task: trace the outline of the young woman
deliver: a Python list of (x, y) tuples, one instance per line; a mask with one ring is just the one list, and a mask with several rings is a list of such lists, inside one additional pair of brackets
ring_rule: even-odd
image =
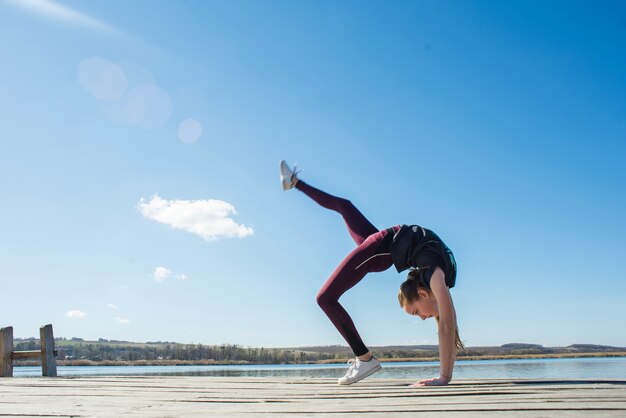
[(456, 263), (452, 252), (434, 232), (417, 225), (401, 225), (382, 230), (375, 228), (349, 200), (333, 196), (311, 186), (298, 178), (296, 170), (289, 167), (285, 161), (280, 161), (281, 182), (284, 190), (297, 189), (325, 208), (338, 212), (343, 218), (350, 234), (357, 246), (340, 264), (322, 287), (317, 296), (317, 302), (352, 349), (356, 357), (348, 363), (350, 366), (345, 376), (339, 379), (338, 383), (344, 385), (355, 383), (381, 369), (381, 365), (364, 344), (351, 318), (339, 302), (339, 297), (364, 278), (367, 273), (384, 271), (394, 265), (398, 272), (411, 269), (407, 279), (401, 286), (398, 295), (399, 304), (407, 314), (418, 316), (423, 319), (436, 318), (438, 325), (440, 364), (440, 377), (419, 381), (411, 386), (424, 386), (445, 385), (450, 382), (457, 349), (462, 349), (463, 345), (459, 339), (455, 312), (449, 289), (454, 286), (456, 278)]

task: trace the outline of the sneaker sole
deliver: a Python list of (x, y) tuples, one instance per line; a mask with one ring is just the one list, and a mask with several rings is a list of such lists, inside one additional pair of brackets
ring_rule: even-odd
[(358, 379), (343, 383), (337, 383), (340, 385), (350, 385), (370, 376), (376, 372), (382, 369), (382, 367), (380, 364), (375, 367), (371, 369), (365, 374), (359, 377)]
[[(281, 181), (283, 190), (286, 191), (294, 187), (293, 183), (291, 179), (287, 179), (287, 177), (284, 172), (283, 168), (283, 164), (284, 165), (288, 168), (287, 164), (282, 159), (279, 164), (279, 167), (281, 175)], [(293, 172), (290, 174), (293, 175)]]

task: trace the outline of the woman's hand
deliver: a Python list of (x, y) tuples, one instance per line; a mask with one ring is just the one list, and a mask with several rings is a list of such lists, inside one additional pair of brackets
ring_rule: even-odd
[(410, 387), (414, 388), (426, 386), (444, 386), (448, 384), (450, 380), (450, 379), (441, 376), (438, 378), (434, 378), (421, 380), (414, 384), (410, 385)]

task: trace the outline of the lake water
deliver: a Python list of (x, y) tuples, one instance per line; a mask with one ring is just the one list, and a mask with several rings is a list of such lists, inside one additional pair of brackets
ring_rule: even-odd
[[(546, 378), (573, 379), (626, 379), (626, 357), (612, 358), (523, 359), (515, 360), (496, 360), (456, 361), (453, 376), (457, 379), (488, 379), (492, 378), (505, 379), (542, 379)], [(335, 364), (323, 365), (265, 365), (199, 366), (58, 366), (58, 376), (95, 376), (164, 375), (239, 377), (258, 377), (339, 378), (346, 372), (347, 364)], [(417, 379), (435, 377), (439, 374), (439, 362), (401, 362), (399, 363), (383, 363), (383, 369), (371, 378), (388, 378)], [(14, 377), (32, 377), (41, 376), (41, 367), (14, 367)]]

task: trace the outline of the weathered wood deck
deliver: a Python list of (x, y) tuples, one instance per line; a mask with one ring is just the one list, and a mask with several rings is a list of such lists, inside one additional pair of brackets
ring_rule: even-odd
[(327, 417), (480, 417), (626, 417), (626, 380), (583, 381), (565, 380), (552, 381), (544, 380), (460, 380), (446, 387), (413, 389), (408, 387), (409, 381), (370, 378), (351, 386), (337, 386), (335, 379), (272, 378), (169, 377), (134, 377), (29, 378), (0, 378), (0, 416), (75, 417), (124, 417), (129, 416), (162, 417), (216, 416), (259, 417), (316, 416)]

